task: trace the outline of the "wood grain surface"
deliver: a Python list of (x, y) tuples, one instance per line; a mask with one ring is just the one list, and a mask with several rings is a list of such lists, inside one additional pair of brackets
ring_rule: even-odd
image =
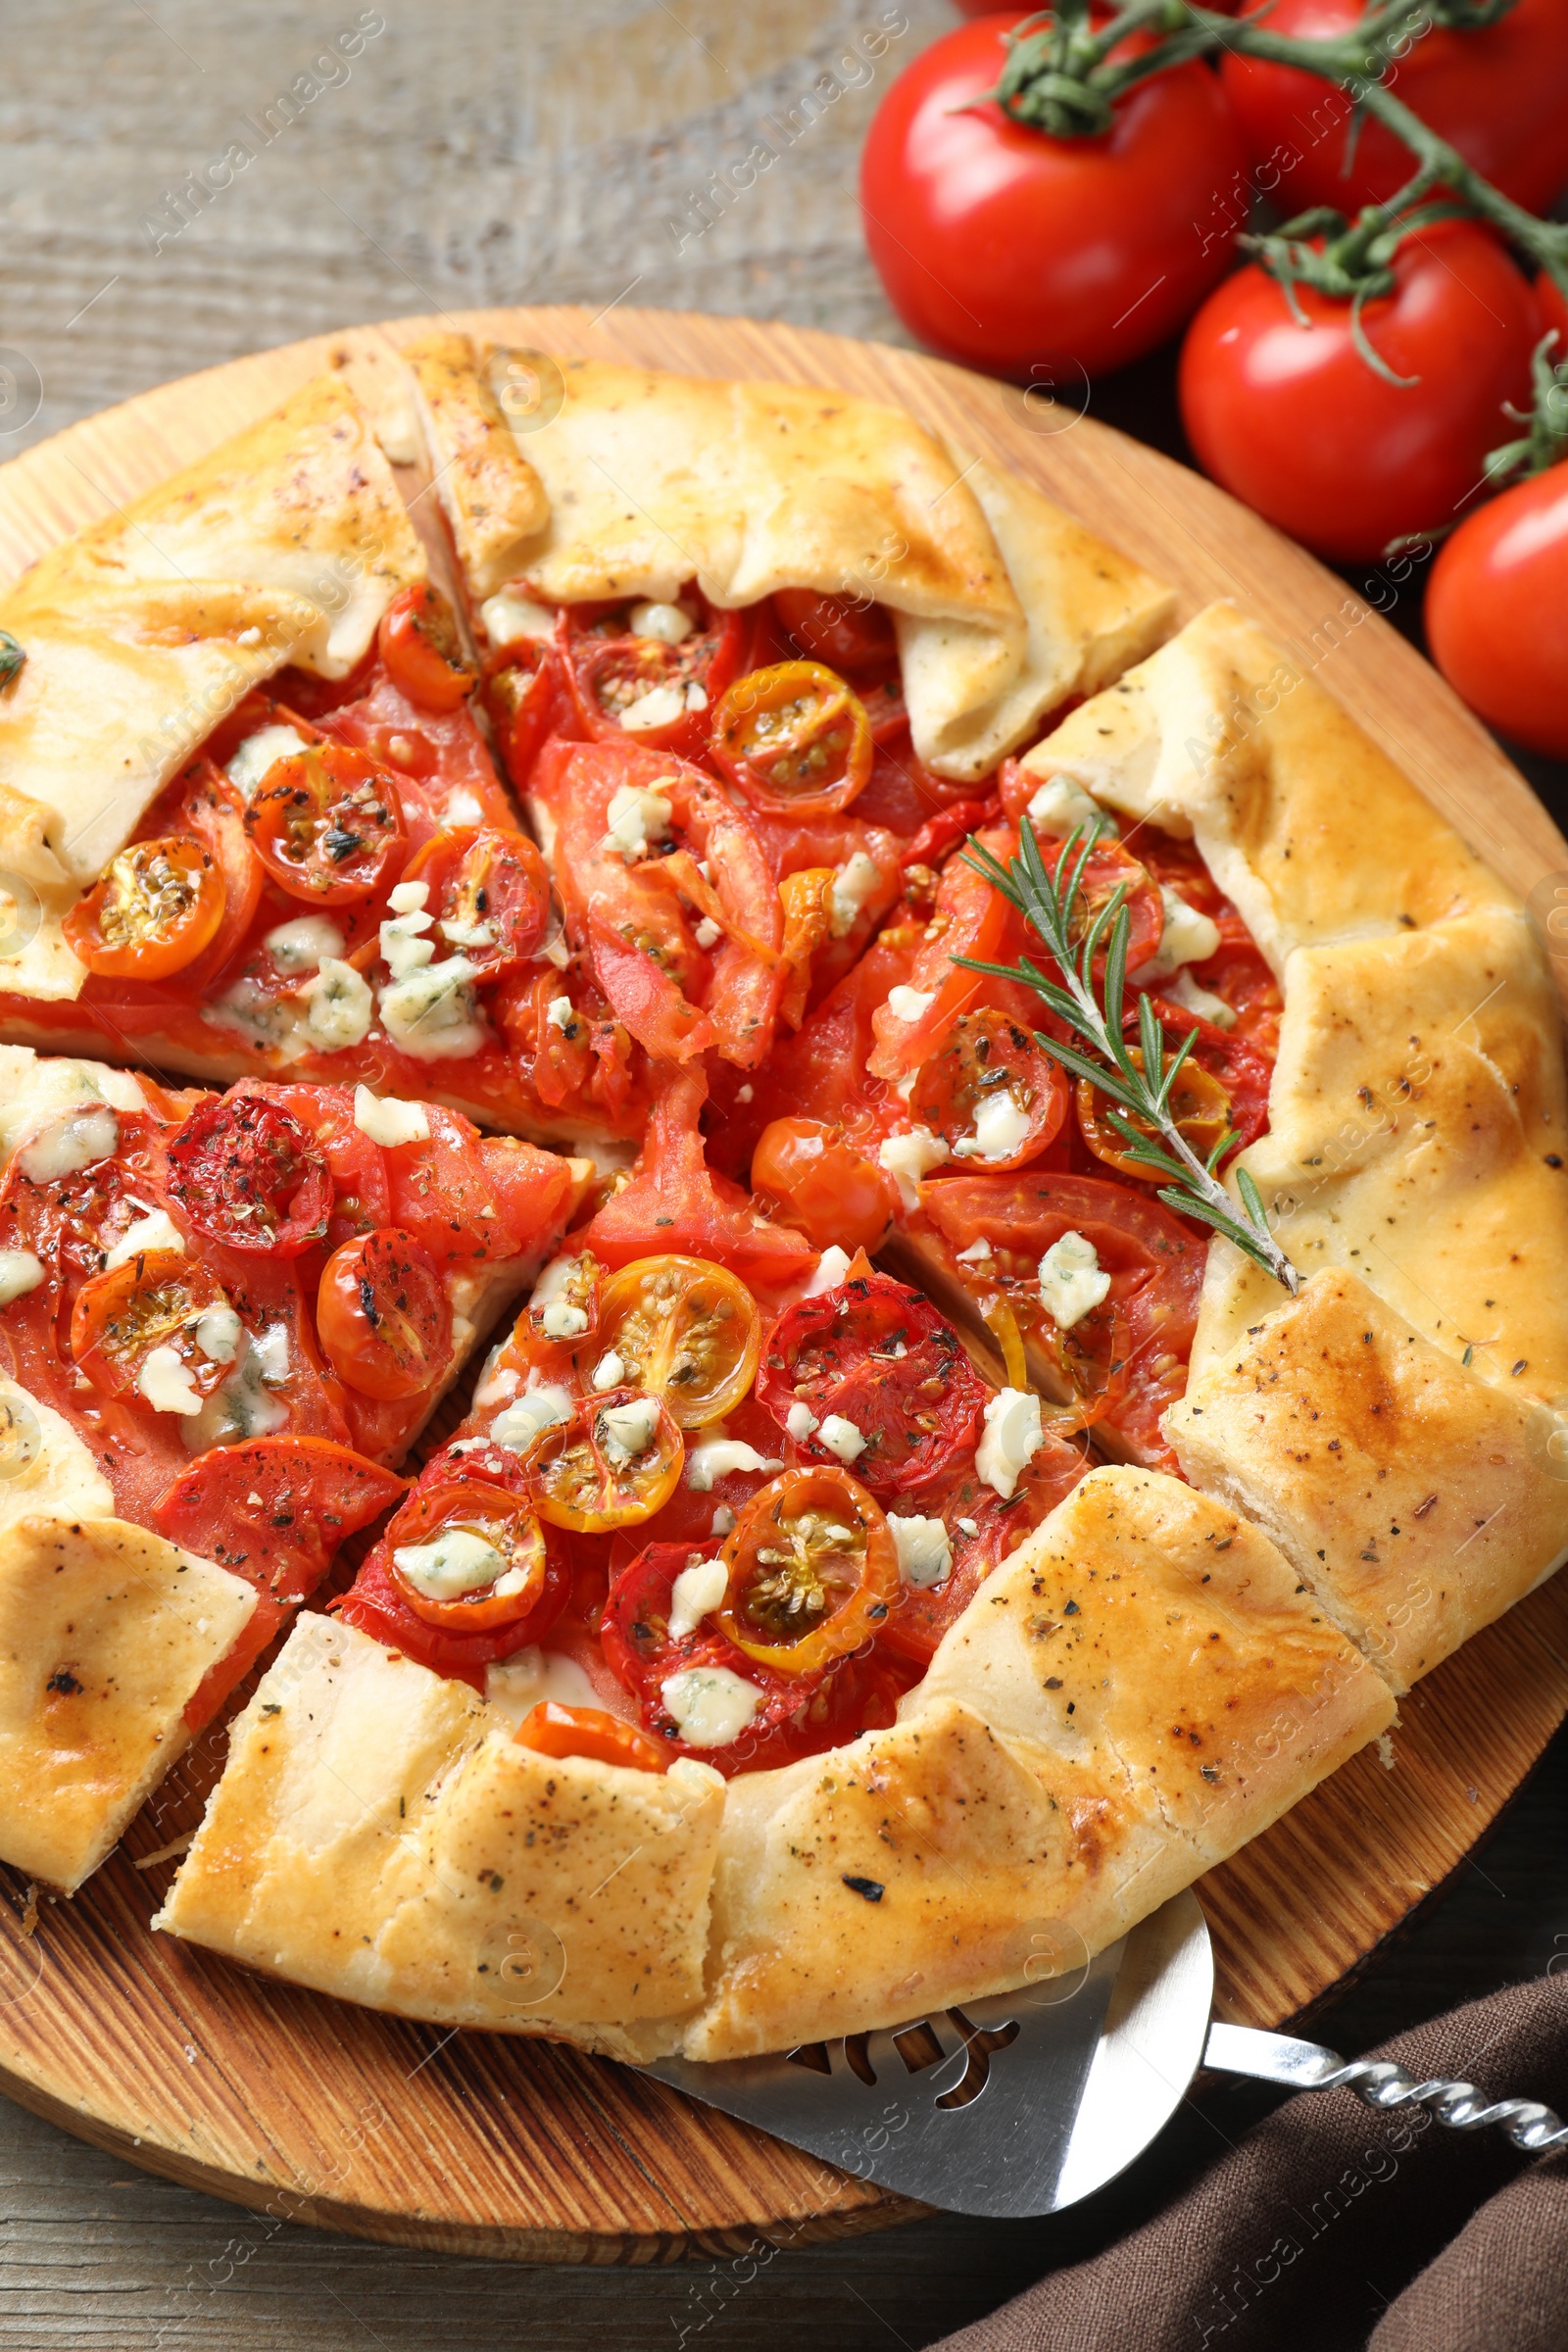
[[(259, 1980), (149, 1930), (173, 1859), (155, 1859), (192, 1827), (222, 1753), (215, 1733), (177, 1770), (106, 1870), (72, 1903), (46, 1904), (35, 1936), (0, 1910), (0, 2074), (14, 2098), (107, 2149), (272, 2216), (427, 2247), (535, 2261), (656, 2262), (694, 2248), (735, 2254), (757, 2240), (793, 2245), (885, 2227), (915, 2210), (615, 2066), (543, 2043), (435, 2033)], [(1490, 862), (1523, 893), (1568, 865), (1568, 851), (1521, 778), (1408, 646), (1335, 578), (1205, 483), (1095, 422), (916, 356), (790, 327), (618, 308), (600, 319), (570, 309), (458, 314), (455, 323), (519, 347), (843, 386), (900, 402), (958, 442), (1027, 473), (1092, 526), (1180, 588), (1184, 613), (1227, 593), (1270, 629), (1382, 742)], [(1533, 1765), (1568, 1707), (1568, 1588), (1548, 1586), (1438, 1671), (1408, 1701), (1386, 1762), (1371, 1748), (1200, 1887), (1215, 1936), (1221, 2013), (1240, 2022), (1273, 2025), (1317, 2001), (1455, 1869)], [(427, 322), (413, 319), (300, 342), (162, 387), (37, 446), (0, 471), (0, 572), (12, 573), (53, 542), (219, 442), (324, 364), (344, 368), (372, 402), (396, 396), (395, 343)]]

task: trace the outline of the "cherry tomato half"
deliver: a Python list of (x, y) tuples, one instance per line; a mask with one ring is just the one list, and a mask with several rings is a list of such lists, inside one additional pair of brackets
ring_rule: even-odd
[(406, 882), (424, 881), (430, 889), (425, 910), (435, 918), (436, 932), (472, 964), (476, 976), (491, 980), (534, 958), (549, 923), (551, 910), (549, 874), (537, 846), (523, 834), (495, 829), (463, 827), (438, 830), (408, 863), (401, 878)]
[(813, 1466), (784, 1473), (760, 1492), (738, 1521), (719, 1554), (729, 1576), (725, 1598), (713, 1615), (720, 1632), (748, 1657), (783, 1673), (809, 1673), (849, 1654), (883, 1630), (899, 1589), (898, 1557), (885, 1515), (867, 1490), (844, 1469)]
[(753, 1191), (779, 1200), (789, 1221), (801, 1228), (820, 1250), (836, 1244), (849, 1250), (875, 1249), (885, 1235), (896, 1200), (885, 1171), (847, 1143), (841, 1129), (813, 1119), (786, 1117), (771, 1120), (760, 1136), (752, 1157), (751, 1180)]
[(719, 767), (755, 805), (768, 811), (794, 815), (838, 813), (847, 808), (864, 786), (871, 772), (872, 739), (865, 708), (841, 676), (816, 662), (790, 662), (748, 673), (729, 688), (713, 712), (710, 751)]
[(1451, 524), (1482, 485), (1484, 459), (1513, 432), (1503, 404), (1527, 405), (1538, 314), (1530, 285), (1494, 237), (1477, 223), (1449, 220), (1404, 239), (1394, 260), (1395, 290), (1363, 305), (1363, 335), (1400, 382), (1374, 371), (1355, 346), (1350, 305), (1299, 284), (1295, 291), (1305, 323), (1295, 317), (1284, 287), (1256, 264), (1248, 264), (1218, 288), (1193, 319), (1183, 347), (1179, 387), (1182, 416), (1199, 462), (1214, 480), (1302, 543), (1335, 561), (1377, 560), (1396, 538)]
[(379, 1400), (405, 1399), (434, 1386), (450, 1366), (453, 1354), (451, 1306), (443, 1281), (427, 1251), (413, 1236), (397, 1228), (385, 1227), (343, 1244), (322, 1271), (317, 1303), (318, 1338), (338, 1377), (359, 1394)]
[(514, 1736), (517, 1743), (535, 1752), (561, 1759), (578, 1757), (624, 1768), (663, 1774), (676, 1756), (669, 1746), (607, 1710), (547, 1700), (537, 1703), (524, 1718)]
[(117, 855), (98, 883), (67, 914), (63, 926), (68, 945), (91, 973), (148, 981), (164, 978), (192, 962), (216, 936), (224, 914), (225, 893), (221, 870), (201, 841), (176, 834), (131, 844)]
[(333, 1201), (333, 1184), (322, 1150), (303, 1122), (264, 1095), (240, 1088), (196, 1109), (175, 1134), (168, 1149), (171, 1193), (196, 1230), (228, 1248), (293, 1257), (325, 1235)]
[[(1568, 608), (1568, 463), (1561, 463), (1511, 487), (1464, 520), (1440, 551), (1428, 583), (1424, 619), (1434, 661), (1474, 710), (1513, 741), (1551, 758), (1568, 759), (1568, 633), (1562, 622)], [(1568, 336), (1557, 356), (1568, 353)]]
[(671, 1414), (660, 1400), (623, 1387), (581, 1400), (572, 1418), (546, 1430), (526, 1459), (539, 1514), (556, 1526), (595, 1535), (647, 1521), (669, 1499), (681, 1478), (685, 1444)]
[(509, 778), (519, 793), (527, 786), (538, 752), (555, 730), (560, 708), (567, 698), (556, 647), (550, 640), (526, 639), (514, 643), (487, 681), (486, 698)]
[[(490, 1632), (532, 1615), (544, 1593), (549, 1563), (546, 1534), (528, 1500), (480, 1480), (455, 1480), (417, 1489), (399, 1511), (386, 1532), (384, 1546), (391, 1583), (407, 1606), (423, 1622), (450, 1632)], [(448, 1597), (430, 1593), (416, 1580), (421, 1571), (432, 1584), (441, 1544), (461, 1543), (477, 1554), (479, 1566), (490, 1570), (483, 1584)]]
[(77, 1368), (102, 1394), (126, 1399), (144, 1412), (161, 1409), (142, 1390), (140, 1382), (155, 1351), (167, 1361), (171, 1354), (200, 1398), (211, 1395), (231, 1371), (238, 1352), (232, 1314), (220, 1283), (200, 1261), (172, 1250), (141, 1253), (90, 1279), (77, 1294), (71, 1317), (71, 1350)]
[[(1221, 1081), (1189, 1054), (1173, 1082), (1169, 1102), (1172, 1120), (1192, 1151), (1206, 1164), (1211, 1151), (1232, 1126), (1232, 1101)], [(1123, 1174), (1147, 1182), (1164, 1182), (1158, 1171), (1136, 1157), (1108, 1114), (1118, 1106), (1085, 1078), (1077, 1079), (1074, 1091), (1078, 1124), (1085, 1144), (1098, 1158)], [(1123, 1114), (1134, 1129), (1159, 1143), (1159, 1132), (1138, 1114)], [(1145, 1061), (1140, 1050), (1133, 1047), (1130, 1056), (1141, 1070)]]
[(983, 1010), (959, 1015), (943, 1046), (920, 1067), (910, 1103), (911, 1117), (945, 1139), (954, 1156), (1001, 1173), (1020, 1167), (1035, 1157), (1059, 1132), (1066, 1114), (1069, 1085), (1059, 1065), (1037, 1045), (1032, 1034), (997, 1011)]
[(406, 838), (397, 787), (389, 772), (368, 752), (323, 741), (274, 764), (245, 814), (246, 833), (272, 879), (290, 896), (318, 906), (361, 902), (388, 880), (404, 856)]
[[(818, 1428), (834, 1416), (853, 1425), (865, 1444), (852, 1461), (856, 1477), (881, 1498), (917, 1492), (949, 1473), (961, 1453), (978, 1440), (987, 1393), (951, 1325), (920, 1295), (881, 1273), (854, 1277), (834, 1290), (802, 1299), (784, 1311), (765, 1340), (756, 1394), (786, 1432), (795, 1407), (804, 1406)], [(836, 1461), (814, 1428), (793, 1443), (798, 1458), (818, 1466)]]
[(824, 595), (807, 589), (777, 589), (772, 600), (777, 616), (789, 638), (807, 659), (841, 674), (897, 668), (897, 648), (892, 617), (885, 606), (840, 595)]
[(678, 1429), (698, 1429), (720, 1419), (750, 1393), (759, 1360), (761, 1324), (755, 1299), (739, 1278), (711, 1261), (674, 1254), (636, 1260), (612, 1277), (603, 1291), (596, 1345), (614, 1362), (613, 1381), (662, 1397)]
[[(752, 633), (752, 622), (740, 612), (716, 613), (710, 623), (673, 644), (617, 630), (610, 619), (583, 630), (573, 623), (569, 609), (564, 609), (559, 621), (558, 655), (582, 734), (592, 740), (632, 741), (652, 750), (697, 757), (708, 743), (710, 710), (737, 673)], [(668, 709), (662, 717), (635, 708), (656, 692)], [(645, 722), (626, 727), (626, 716)]]
[(454, 612), (447, 598), (427, 582), (416, 582), (396, 596), (379, 622), (378, 649), (392, 682), (416, 706), (435, 714), (457, 710), (477, 684), (478, 672), (465, 651)]

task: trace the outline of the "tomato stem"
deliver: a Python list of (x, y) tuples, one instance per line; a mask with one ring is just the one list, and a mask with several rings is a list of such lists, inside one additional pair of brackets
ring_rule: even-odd
[(1568, 456), (1568, 356), (1554, 365), (1550, 353), (1563, 341), (1558, 329), (1549, 329), (1535, 348), (1532, 363), (1534, 399), (1531, 411), (1525, 414), (1505, 403), (1505, 413), (1528, 428), (1524, 435), (1491, 452), (1484, 463), (1489, 486), (1498, 490), (1513, 481), (1540, 473)]

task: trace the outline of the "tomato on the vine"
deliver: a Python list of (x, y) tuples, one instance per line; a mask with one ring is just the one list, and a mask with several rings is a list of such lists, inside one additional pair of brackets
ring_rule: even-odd
[[(1530, 211), (1544, 212), (1568, 181), (1568, 149), (1562, 130), (1568, 107), (1568, 15), (1557, 0), (1519, 0), (1496, 23), (1473, 27), (1426, 30), (1397, 61), (1390, 81), (1396, 97), (1489, 180)], [(1416, 161), (1395, 133), (1362, 115), (1351, 124), (1352, 101), (1333, 82), (1273, 63), (1226, 51), (1221, 68), (1223, 85), (1270, 191), (1288, 214), (1320, 203), (1351, 216), (1362, 206), (1388, 199), (1411, 179)], [(1269, 32), (1298, 41), (1342, 37), (1365, 15), (1363, 0), (1269, 0), (1265, 20)]]
[(1510, 433), (1504, 405), (1525, 403), (1539, 323), (1531, 287), (1495, 239), (1477, 224), (1457, 220), (1405, 238), (1394, 259), (1395, 291), (1365, 303), (1360, 318), (1365, 337), (1400, 383), (1375, 371), (1356, 347), (1350, 304), (1298, 284), (1295, 293), (1308, 323), (1298, 323), (1283, 284), (1251, 263), (1219, 287), (1194, 318), (1183, 346), (1179, 386), (1183, 420), (1199, 462), (1222, 486), (1308, 547), (1337, 561), (1376, 560), (1395, 539), (1450, 523), (1481, 484), (1485, 457)]
[(862, 163), (861, 199), (869, 250), (896, 311), (919, 339), (959, 360), (1072, 396), (1084, 378), (1133, 362), (1171, 335), (1228, 265), (1229, 240), (1196, 237), (1192, 223), (1208, 220), (1246, 180), (1246, 156), (1239, 128), (1216, 76), (1200, 62), (1156, 74), (1117, 103), (1113, 126), (1102, 136), (1057, 139), (1010, 120), (984, 96), (998, 81), (1007, 55), (1003, 35), (1026, 20), (1016, 14), (987, 16), (936, 39), (894, 82), (873, 121)]
[(1426, 589), (1425, 625), (1434, 661), (1454, 688), (1481, 716), (1514, 742), (1547, 756), (1568, 760), (1568, 504), (1567, 460), (1515, 485), (1466, 518), (1441, 549)]

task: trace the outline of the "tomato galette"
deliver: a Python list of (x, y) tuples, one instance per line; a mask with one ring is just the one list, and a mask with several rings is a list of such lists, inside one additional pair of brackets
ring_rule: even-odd
[[(394, 469), (335, 378), (34, 568), (3, 606), (0, 836), (12, 905), (0, 1079), (0, 1326), (14, 1437), (0, 1493), (0, 1581), (14, 1754), (0, 1854), (68, 1886), (100, 1860), (182, 1738), (262, 1668), (157, 1925), (261, 1969), (407, 2016), (563, 2036), (622, 2057), (731, 2057), (894, 2023), (1019, 1984), (1042, 1950), (1093, 1952), (1256, 1833), (1395, 1719), (1398, 1695), (1555, 1567), (1568, 1548), (1565, 1099), (1555, 1005), (1524, 911), (1316, 683), (1223, 605), (1172, 634), (1172, 598), (1028, 488), (888, 409), (813, 388), (717, 383), (487, 349), (446, 333), (405, 347), (425, 463)], [(393, 1475), (484, 1326), (527, 1291), (466, 1401)], [(554, 393), (512, 430), (522, 379)]]

